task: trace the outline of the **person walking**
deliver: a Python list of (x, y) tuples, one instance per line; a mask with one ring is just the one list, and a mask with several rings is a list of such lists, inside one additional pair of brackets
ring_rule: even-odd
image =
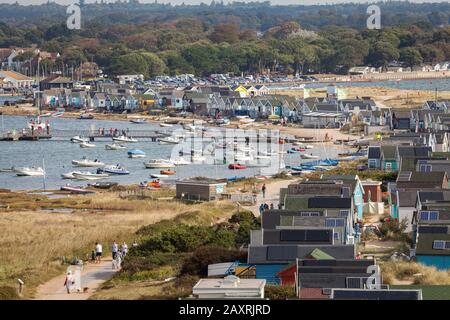
[(70, 294), (71, 289), (72, 289), (74, 284), (75, 284), (74, 278), (71, 271), (69, 270), (66, 275), (66, 276), (65, 280), (64, 285), (66, 288), (68, 294)]
[(118, 245), (114, 239), (114, 241), (112, 247), (112, 259), (115, 259), (118, 251)]
[(124, 241), (122, 245), (121, 246), (121, 253), (123, 259), (126, 255), (128, 251), (128, 247), (125, 241)]
[(264, 184), (263, 183), (262, 190), (263, 198), (265, 198), (266, 189), (266, 185)]
[(101, 244), (97, 242), (95, 247), (96, 255), (96, 262), (99, 263), (101, 262), (102, 250), (102, 246)]
[(260, 207), (259, 208), (260, 216), (264, 211), (264, 204), (261, 203)]

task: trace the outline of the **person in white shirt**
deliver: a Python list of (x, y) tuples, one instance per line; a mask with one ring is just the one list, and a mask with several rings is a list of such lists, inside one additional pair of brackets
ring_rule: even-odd
[(124, 258), (126, 256), (128, 249), (128, 247), (125, 241), (124, 241), (121, 247), (122, 258)]
[(114, 260), (116, 257), (118, 250), (118, 243), (117, 245), (116, 241), (114, 241), (112, 247), (112, 259)]
[(66, 288), (68, 294), (70, 294), (72, 287), (73, 289), (74, 283), (74, 279), (71, 271), (68, 271), (66, 276), (64, 285)]
[(96, 259), (97, 263), (100, 263), (101, 262), (102, 250), (102, 245), (100, 243), (96, 243), (95, 249), (96, 251)]

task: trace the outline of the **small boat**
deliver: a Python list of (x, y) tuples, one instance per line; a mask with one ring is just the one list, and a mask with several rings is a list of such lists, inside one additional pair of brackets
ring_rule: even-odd
[(120, 165), (116, 165), (114, 166), (106, 166), (97, 170), (97, 173), (105, 173), (119, 175), (126, 175), (131, 173)]
[(64, 111), (56, 111), (58, 112), (53, 112), (51, 115), (51, 117), (56, 118), (58, 118), (62, 116), (63, 114), (64, 116)]
[(70, 141), (73, 143), (86, 143), (90, 141), (86, 138), (84, 138), (80, 136), (75, 136), (70, 139)]
[(40, 117), (49, 117), (53, 114), (51, 112), (47, 112), (49, 113), (41, 114)]
[(139, 149), (132, 149), (127, 152), (129, 158), (142, 158), (146, 156), (145, 152)]
[(235, 170), (239, 170), (246, 169), (247, 167), (238, 163), (234, 164), (231, 164), (227, 167), (230, 169)]
[(163, 159), (153, 159), (146, 162), (144, 162), (144, 166), (151, 169), (154, 168), (170, 168), (174, 167), (174, 165), (171, 161)]
[(170, 175), (160, 174), (151, 174), (150, 177), (155, 178), (159, 178), (157, 179), (164, 178), (168, 178), (169, 176)]
[(164, 123), (160, 123), (160, 125), (159, 123), (160, 127), (172, 127), (173, 125), (174, 124)]
[(261, 151), (260, 150), (259, 155), (268, 156), (276, 156), (280, 153), (276, 152), (269, 152)]
[(161, 169), (160, 174), (165, 175), (172, 175), (176, 174), (176, 171), (168, 169), (169, 170), (162, 170)]
[[(251, 123), (255, 121), (255, 119), (252, 119), (246, 116), (239, 118), (239, 121), (243, 123)], [(237, 117), (239, 117), (238, 115)]]
[(118, 183), (116, 182), (94, 182), (96, 183), (89, 184), (87, 185), (95, 188), (104, 189), (110, 189), (110, 188), (118, 185)]
[(160, 144), (179, 144), (180, 142), (180, 140), (176, 138), (172, 137), (168, 137), (166, 138), (160, 138), (159, 141)]
[(239, 181), (237, 180), (242, 180), (246, 179), (246, 178), (242, 176), (243, 177), (234, 176), (236, 177), (228, 178), (227, 177), (227, 181), (232, 182)]
[(113, 150), (126, 149), (126, 146), (119, 144), (114, 143), (110, 144), (106, 144), (105, 147), (106, 150)]
[(59, 189), (63, 191), (68, 191), (72, 193), (79, 194), (91, 194), (95, 193), (95, 191), (83, 189), (83, 188), (76, 187), (68, 185), (60, 187), (62, 188)]
[(74, 172), (73, 175), (76, 178), (74, 179), (83, 180), (92, 180), (101, 179), (109, 177), (109, 174), (103, 173), (85, 172)]
[(270, 159), (271, 157), (267, 155), (256, 155), (255, 158), (258, 159)]
[(134, 143), (138, 142), (138, 140), (131, 137), (126, 136), (122, 135), (118, 137), (115, 137), (111, 138), (115, 141), (123, 142), (128, 143)]
[(96, 145), (91, 143), (85, 142), (83, 142), (78, 145), (82, 148), (92, 148), (96, 147)]
[(323, 160), (317, 160), (303, 163), (301, 166), (306, 167), (325, 166), (334, 166), (338, 165), (338, 161), (336, 160), (329, 159), (325, 159)]
[(311, 154), (302, 154), (301, 157), (303, 159), (319, 159), (319, 156), (315, 156)]
[(142, 124), (146, 122), (146, 120), (142, 118), (138, 118), (134, 119), (130, 119), (130, 122), (136, 124)]
[(179, 166), (180, 165), (187, 165), (191, 164), (191, 162), (187, 160), (186, 160), (183, 158), (180, 158), (176, 159), (170, 161), (175, 165)]
[(75, 166), (84, 167), (103, 167), (105, 164), (103, 162), (96, 160), (98, 159), (93, 160), (89, 160), (89, 159), (84, 158), (81, 160), (72, 160), (72, 164)]
[(78, 118), (78, 119), (83, 120), (87, 120), (94, 119), (94, 116), (92, 114), (88, 113), (82, 113)]
[(72, 172), (65, 173), (60, 176), (64, 179), (76, 179), (74, 175), (72, 174), (77, 173), (82, 173), (79, 171), (70, 171)]
[(14, 171), (15, 172), (17, 176), (44, 176), (45, 174), (45, 172), (43, 168), (39, 167), (24, 167), (20, 168), (15, 168)]
[(31, 129), (40, 130), (44, 130), (46, 127), (46, 123), (41, 121), (40, 117), (38, 115), (37, 119), (31, 119), (28, 123), (28, 128)]
[(223, 119), (216, 119), (215, 123), (217, 124), (215, 125), (228, 125), (230, 122), (230, 120), (226, 118), (221, 118)]
[(288, 148), (287, 153), (290, 154), (300, 153), (300, 151), (295, 149), (289, 149)]
[(182, 125), (183, 129), (190, 131), (195, 131), (196, 127), (195, 125), (188, 124), (184, 124)]
[(161, 183), (158, 181), (154, 181), (147, 183), (147, 187), (158, 188), (162, 187), (161, 186)]

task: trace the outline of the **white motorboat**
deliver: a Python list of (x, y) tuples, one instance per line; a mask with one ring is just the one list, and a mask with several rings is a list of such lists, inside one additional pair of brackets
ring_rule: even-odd
[(159, 141), (160, 144), (179, 144), (180, 142), (180, 140), (176, 138), (172, 137), (168, 137), (166, 138), (160, 138)]
[(135, 124), (141, 124), (146, 122), (146, 120), (142, 118), (136, 118), (134, 119), (130, 119), (130, 123), (131, 122)]
[(259, 153), (257, 154), (264, 156), (276, 156), (280, 153), (278, 152), (271, 152), (263, 151), (259, 151)]
[(70, 139), (70, 141), (73, 143), (86, 143), (90, 141), (86, 138), (84, 138), (80, 136), (75, 136)]
[(106, 150), (115, 150), (126, 149), (126, 146), (119, 144), (114, 143), (110, 144), (106, 144), (105, 147)]
[(292, 145), (295, 146), (300, 147), (298, 148), (309, 149), (313, 149), (314, 147), (315, 146), (311, 145), (304, 144), (300, 142), (293, 142)]
[(20, 168), (14, 168), (14, 172), (15, 172), (17, 176), (44, 176), (45, 174), (45, 172), (43, 168), (39, 167), (24, 167)]
[(321, 158), (319, 156), (315, 156), (311, 154), (302, 154), (301, 157), (303, 159), (317, 159)]
[(191, 164), (191, 162), (183, 158), (177, 158), (179, 159), (174, 159), (170, 161), (175, 165), (179, 166), (180, 165), (187, 165)]
[(255, 158), (258, 159), (271, 159), (271, 156), (265, 155), (256, 155)]
[(94, 160), (90, 160), (85, 158), (81, 160), (72, 160), (72, 164), (75, 166), (84, 167), (102, 167), (106, 165), (102, 162), (96, 159)]
[(70, 171), (72, 172), (65, 173), (60, 176), (64, 179), (76, 179), (74, 175), (74, 173), (82, 173), (79, 171)]
[(158, 178), (156, 179), (164, 178), (168, 178), (169, 176), (170, 175), (160, 174), (151, 174), (150, 177), (153, 178)]
[(195, 125), (189, 124), (183, 124), (182, 127), (183, 125), (183, 129), (190, 131), (195, 131), (196, 127)]
[(171, 161), (164, 159), (152, 159), (147, 162), (144, 162), (144, 166), (151, 169), (154, 168), (171, 168), (175, 166)]
[(123, 142), (128, 143), (134, 143), (138, 142), (138, 140), (131, 137), (126, 136), (122, 135), (118, 137), (115, 137), (111, 138), (115, 141)]
[(83, 142), (78, 145), (82, 148), (92, 148), (96, 147), (96, 145), (88, 142)]
[(159, 123), (160, 127), (171, 127), (174, 125), (167, 123), (160, 123), (160, 125)]
[(94, 180), (101, 179), (109, 177), (109, 174), (105, 173), (84, 172), (83, 172), (74, 172), (73, 175), (76, 178), (74, 179), (83, 180)]

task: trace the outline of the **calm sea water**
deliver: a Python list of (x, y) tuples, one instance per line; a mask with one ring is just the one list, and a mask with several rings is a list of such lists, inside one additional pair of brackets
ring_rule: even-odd
[[(78, 186), (85, 186), (89, 182), (72, 180), (63, 180), (60, 175), (74, 170), (88, 171), (96, 169), (72, 167), (71, 161), (85, 156), (89, 159), (98, 159), (106, 164), (121, 164), (130, 171), (130, 175), (118, 176), (113, 176), (100, 181), (112, 181), (125, 184), (139, 183), (146, 180), (151, 181), (150, 174), (159, 173), (160, 169), (145, 169), (143, 162), (150, 159), (170, 159), (174, 145), (161, 145), (155, 142), (141, 140), (137, 143), (128, 144), (126, 149), (113, 151), (105, 150), (105, 145), (112, 142), (107, 138), (95, 140), (96, 148), (82, 149), (76, 144), (70, 142), (70, 136), (62, 138), (55, 137), (49, 140), (29, 141), (0, 142), (0, 168), (5, 168), (27, 166), (42, 166), (44, 161), (46, 172), (45, 186), (49, 189), (58, 188), (68, 183)], [(136, 130), (161, 130), (158, 124), (134, 124), (124, 121), (81, 120), (75, 119), (49, 118), (50, 124), (53, 130), (69, 130), (75, 133), (81, 130), (89, 130), (93, 128), (112, 128)], [(244, 170), (229, 170), (226, 165), (200, 164), (185, 165), (176, 167), (177, 174), (169, 178), (173, 181), (181, 178), (200, 176), (214, 178), (231, 178), (237, 176), (252, 176), (261, 174), (261, 168), (251, 167)], [(34, 189), (42, 189), (44, 181), (43, 177), (18, 177), (12, 172), (0, 173), (0, 188), (7, 188), (15, 190)], [(3, 123), (6, 130), (25, 128), (30, 118), (21, 116), (4, 116)], [(306, 152), (323, 157), (335, 157), (343, 149), (334, 147), (327, 147), (326, 152), (323, 146), (317, 144), (314, 149), (310, 149)], [(299, 154), (283, 154), (285, 165), (294, 166), (306, 161), (301, 159)], [(130, 159), (127, 155), (127, 149), (137, 148), (143, 150), (146, 154), (146, 158)], [(170, 130), (180, 129), (179, 125), (174, 127)], [(292, 146), (284, 145), (285, 151)]]
[[(438, 79), (407, 80), (395, 81), (383, 81), (361, 82), (339, 82), (335, 83), (337, 87), (384, 87), (401, 89), (410, 90), (431, 90), (446, 91), (450, 90), (450, 78), (440, 78)], [(309, 83), (305, 84), (305, 88), (324, 88), (326, 85), (326, 83)], [(282, 88), (286, 88), (291, 85), (287, 85), (274, 86), (272, 87)], [(370, 93), (367, 94), (370, 96)]]

